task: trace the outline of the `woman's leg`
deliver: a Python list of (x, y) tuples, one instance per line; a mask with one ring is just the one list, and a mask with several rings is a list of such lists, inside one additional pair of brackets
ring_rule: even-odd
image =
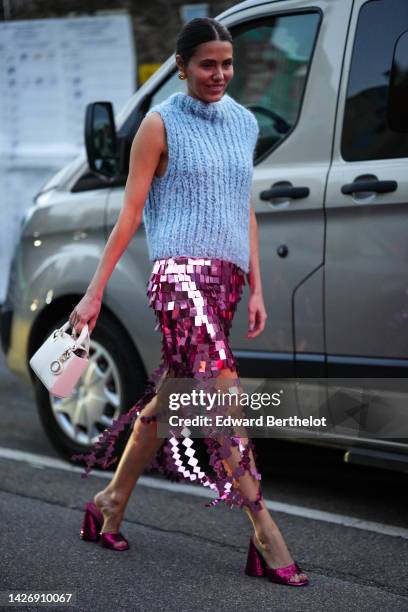
[(97, 493), (94, 497), (95, 503), (104, 516), (102, 532), (117, 532), (124, 515), (126, 506), (138, 479), (157, 452), (164, 440), (157, 437), (157, 424), (153, 421), (149, 423), (143, 422), (140, 417), (155, 415), (157, 404), (157, 393), (152, 400), (144, 407), (134, 424), (133, 429), (112, 479), (105, 489)]
[[(246, 512), (253, 525), (256, 538), (262, 550), (264, 558), (270, 566), (274, 568), (286, 566), (294, 562), (283, 537), (277, 525), (273, 519), (262, 498), (260, 501), (261, 509), (253, 511), (248, 507), (244, 506)], [(259, 489), (259, 482), (250, 472), (246, 470), (244, 475), (239, 478), (238, 486), (241, 494), (246, 497), (251, 501), (256, 500)], [(237, 468), (242, 457), (238, 446), (231, 446), (231, 455), (222, 461), (228, 473), (230, 473)], [(237, 378), (237, 374), (234, 370), (228, 369), (223, 369), (216, 377), (233, 380)], [(293, 577), (294, 581), (304, 580), (308, 577), (302, 573), (296, 573)], [(249, 453), (251, 467), (255, 468), (255, 460), (251, 449)], [(243, 444), (248, 444), (248, 438), (241, 437)]]

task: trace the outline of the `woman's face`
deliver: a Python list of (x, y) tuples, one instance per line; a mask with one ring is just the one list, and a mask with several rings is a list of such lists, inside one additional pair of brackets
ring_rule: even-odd
[(194, 54), (185, 68), (180, 55), (176, 55), (176, 61), (179, 68), (187, 77), (188, 94), (207, 102), (214, 102), (220, 100), (224, 94), (229, 81), (233, 78), (233, 48), (230, 42), (217, 40), (198, 45)]

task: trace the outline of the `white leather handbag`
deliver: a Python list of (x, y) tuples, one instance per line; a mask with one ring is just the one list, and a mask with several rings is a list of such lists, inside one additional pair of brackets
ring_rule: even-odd
[(78, 338), (76, 339), (65, 331), (71, 326), (68, 320), (61, 328), (54, 330), (51, 334), (32, 356), (29, 362), (30, 366), (51, 394), (61, 398), (70, 396), (81, 375), (89, 363), (89, 335), (88, 324), (84, 325)]

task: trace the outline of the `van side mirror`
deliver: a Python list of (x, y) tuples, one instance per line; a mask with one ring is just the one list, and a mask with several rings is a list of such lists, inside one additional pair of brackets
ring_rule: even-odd
[(113, 108), (111, 102), (95, 102), (87, 105), (86, 109), (85, 124), (85, 143), (89, 167), (93, 172), (108, 178), (115, 178), (119, 173), (119, 158), (117, 150), (117, 138), (114, 119)]
[(398, 39), (395, 46), (390, 81), (388, 102), (387, 117), (388, 123), (391, 129), (397, 132), (408, 132), (408, 33), (404, 32)]

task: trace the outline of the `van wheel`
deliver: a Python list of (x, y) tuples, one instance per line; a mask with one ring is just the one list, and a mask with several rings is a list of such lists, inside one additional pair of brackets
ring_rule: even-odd
[[(59, 399), (51, 394), (36, 376), (34, 390), (41, 421), (48, 438), (59, 454), (66, 459), (71, 460), (71, 454), (87, 453), (97, 440), (101, 432), (111, 425), (112, 421), (128, 410), (142, 394), (146, 378), (141, 361), (129, 339), (114, 319), (102, 311), (90, 336), (89, 363), (78, 382), (71, 396)], [(54, 329), (61, 327), (69, 316), (55, 322), (44, 337), (43, 342)], [(118, 454), (122, 452), (123, 448), (118, 448)]]

